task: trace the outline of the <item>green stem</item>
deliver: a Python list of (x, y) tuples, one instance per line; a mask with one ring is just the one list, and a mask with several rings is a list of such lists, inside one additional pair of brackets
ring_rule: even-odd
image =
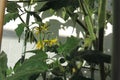
[[(22, 60), (21, 62), (24, 62), (25, 58), (25, 54), (27, 46), (27, 40), (26, 35), (28, 30), (29, 32), (29, 28), (28, 25), (25, 29), (25, 31), (24, 38), (25, 36), (24, 40), (23, 47)], [(29, 25), (30, 18), (30, 14), (27, 13), (26, 20), (26, 24)], [(30, 9), (30, 4), (28, 2), (28, 9)]]
[[(98, 50), (103, 52), (103, 46), (104, 32), (104, 28), (106, 24), (105, 25), (106, 18), (105, 14), (106, 16), (106, 0), (100, 0), (99, 5), (100, 3), (99, 7), (100, 5), (98, 13), (98, 24), (99, 28), (98, 39)], [(100, 72), (101, 80), (105, 80), (105, 76), (104, 63), (101, 63), (100, 66)]]
[(91, 39), (94, 40), (96, 39), (96, 37), (93, 30), (94, 29), (91, 17), (91, 14), (89, 9), (85, 0), (78, 0), (81, 8), (83, 10), (84, 16), (85, 19), (84, 19), (87, 26), (87, 29), (89, 33)]

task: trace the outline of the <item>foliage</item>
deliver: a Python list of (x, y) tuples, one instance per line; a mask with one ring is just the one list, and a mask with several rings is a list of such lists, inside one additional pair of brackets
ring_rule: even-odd
[[(8, 13), (5, 16), (5, 24), (9, 22), (10, 20), (14, 20), (18, 18), (20, 19), (22, 23), (18, 24), (18, 26), (15, 30), (17, 37), (18, 35), (19, 41), (23, 33), (24, 37), (24, 51), (21, 58), (15, 65), (13, 69), (7, 67), (7, 58), (5, 53), (3, 51), (0, 55), (0, 79), (3, 80), (35, 80), (40, 76), (45, 80), (66, 80), (67, 77), (71, 80), (94, 80), (94, 71), (99, 69), (96, 69), (96, 66), (101, 65), (103, 65), (103, 68), (99, 67), (101, 72), (104, 67), (107, 67), (102, 64), (106, 63), (108, 65), (110, 64), (111, 56), (103, 53), (104, 52), (103, 48), (104, 30), (107, 21), (109, 22), (108, 18), (106, 18), (107, 13), (106, 8), (106, 0), (99, 0), (101, 1), (95, 0), (59, 0), (61, 1), (55, 0), (39, 0), (41, 1), (33, 0), (21, 0), (17, 2), (8, 2), (6, 8)], [(64, 19), (67, 22), (69, 19), (72, 20), (74, 27), (73, 25), (74, 29), (76, 25), (78, 25), (84, 30), (83, 37), (84, 38), (79, 38), (72, 36), (67, 38), (66, 42), (62, 43), (59, 40), (59, 36), (52, 38), (53, 34), (49, 30), (51, 25), (55, 25), (53, 24), (49, 25), (49, 22), (45, 23), (43, 23), (42, 17), (38, 14), (43, 14), (48, 12)], [(33, 43), (36, 45), (34, 50), (26, 51), (27, 44), (28, 42)], [(91, 76), (87, 77), (83, 73), (83, 69), (85, 68), (89, 69), (91, 72)], [(102, 72), (101, 76), (101, 80), (105, 80), (105, 78), (109, 75), (106, 70), (106, 73)], [(28, 59), (25, 58), (25, 55), (30, 53), (34, 53), (35, 54)], [(55, 52), (55, 56), (51, 57), (50, 58), (48, 53), (46, 52)], [(31, 16), (35, 17), (35, 22), (30, 23), (30, 20), (29, 22)], [(24, 5), (22, 8), (18, 3), (22, 1)], [(23, 20), (22, 15), (26, 14), (26, 21)], [(37, 5), (34, 7), (34, 11), (30, 8), (35, 4)], [(84, 64), (84, 63), (90, 66), (91, 67), (87, 68)], [(39, 25), (31, 28), (31, 26), (35, 24)], [(95, 6), (95, 2), (99, 4), (99, 6)], [(80, 16), (81, 14), (84, 19), (82, 20)], [(93, 15), (97, 16), (95, 17), (97, 18), (92, 18)], [(61, 15), (57, 14), (61, 12)], [(51, 62), (48, 61), (53, 61)], [(65, 65), (63, 64), (66, 63)], [(107, 75), (105, 76), (102, 75)]]

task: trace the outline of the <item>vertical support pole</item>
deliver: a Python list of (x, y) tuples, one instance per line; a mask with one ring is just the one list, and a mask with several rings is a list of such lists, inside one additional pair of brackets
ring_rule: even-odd
[(1, 51), (1, 47), (2, 37), (3, 29), (4, 17), (5, 10), (6, 0), (0, 0), (0, 49)]
[(120, 0), (113, 0), (113, 4), (114, 2), (113, 7), (114, 5), (113, 10), (113, 51), (112, 58), (113, 56), (112, 61), (112, 80), (120, 80)]

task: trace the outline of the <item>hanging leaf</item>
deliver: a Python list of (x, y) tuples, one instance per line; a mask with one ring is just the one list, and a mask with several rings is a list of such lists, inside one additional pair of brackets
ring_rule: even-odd
[(42, 22), (42, 20), (39, 15), (35, 12), (33, 12), (27, 11), (27, 13), (34, 16), (34, 17), (37, 21), (38, 22)]
[(78, 38), (76, 38), (72, 36), (70, 37), (68, 37), (66, 43), (62, 45), (60, 45), (59, 49), (58, 47), (58, 52), (66, 56), (71, 54), (69, 53), (74, 50), (72, 49), (74, 49), (79, 45), (80, 39)]
[(19, 24), (17, 28), (15, 30), (16, 34), (19, 38), (19, 41), (22, 34), (24, 31), (24, 29), (27, 25), (23, 23)]
[(4, 25), (12, 20), (14, 20), (18, 17), (18, 13), (16, 12), (14, 13), (9, 13), (5, 14)]

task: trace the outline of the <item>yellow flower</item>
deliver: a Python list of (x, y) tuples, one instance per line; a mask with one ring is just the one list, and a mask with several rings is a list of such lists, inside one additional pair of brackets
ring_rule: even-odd
[(57, 44), (57, 39), (54, 39), (50, 40), (44, 40), (45, 45), (50, 46)]
[(57, 39), (56, 38), (51, 40), (50, 41), (49, 46), (51, 46), (57, 44)]
[(40, 41), (38, 41), (36, 45), (36, 48), (39, 49), (44, 49), (44, 42)]
[(42, 32), (48, 31), (48, 25), (47, 24), (43, 24), (43, 25), (39, 27), (37, 26), (34, 27), (33, 30), (36, 35), (40, 34)]

